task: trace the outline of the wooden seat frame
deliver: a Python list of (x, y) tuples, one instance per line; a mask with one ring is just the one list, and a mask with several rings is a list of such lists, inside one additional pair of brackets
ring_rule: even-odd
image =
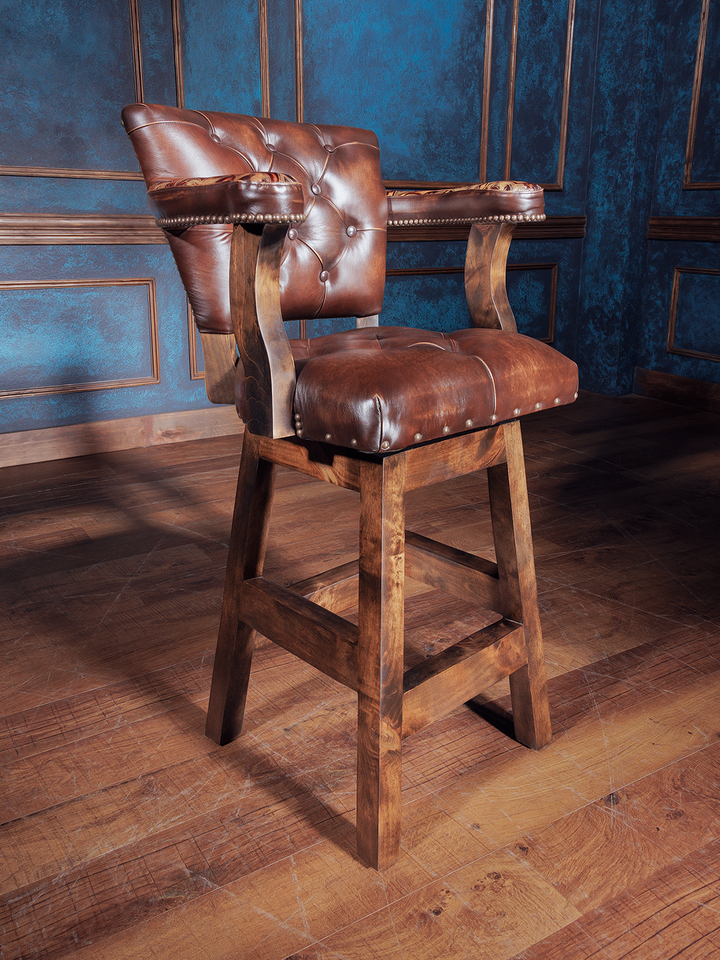
[[(241, 732), (256, 633), (265, 636), (358, 694), (357, 771), (357, 832), (359, 857), (368, 865), (383, 869), (396, 859), (400, 848), (402, 739), (453, 710), (499, 680), (509, 676), (515, 737), (535, 750), (549, 742), (551, 735), (520, 424), (512, 421), (384, 455), (370, 455), (293, 436), (291, 418), (295, 370), (281, 318), (278, 289), (280, 258), (287, 225), (273, 225), (263, 228), (234, 227), (230, 282), (235, 333), (245, 372), (257, 384), (244, 439), (206, 734), (217, 743), (228, 743)], [(287, 588), (262, 576), (277, 465), (360, 493), (359, 560)], [(487, 471), (496, 561), (486, 560), (405, 530), (405, 495), (409, 491), (480, 470)], [(498, 621), (404, 671), (404, 575), (498, 613)], [(474, 325), (516, 330), (505, 290), (505, 267), (513, 224), (472, 225), (466, 263), (466, 293)], [(358, 603), (358, 626), (338, 614)]]

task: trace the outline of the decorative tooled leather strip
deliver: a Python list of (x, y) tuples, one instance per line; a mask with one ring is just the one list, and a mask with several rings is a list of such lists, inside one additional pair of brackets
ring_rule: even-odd
[(479, 192), (483, 191), (510, 192), (522, 192), (531, 191), (536, 192), (541, 190), (540, 184), (520, 181), (492, 181), (483, 183), (470, 183), (443, 189), (395, 190), (387, 190), (388, 197), (401, 197), (434, 195), (438, 196), (471, 191)]
[(246, 174), (232, 174), (203, 178), (192, 178), (180, 179), (158, 182), (151, 187), (153, 191), (170, 188), (211, 185), (234, 182), (277, 183), (287, 183), (294, 184), (299, 182), (288, 175), (266, 171), (248, 173)]

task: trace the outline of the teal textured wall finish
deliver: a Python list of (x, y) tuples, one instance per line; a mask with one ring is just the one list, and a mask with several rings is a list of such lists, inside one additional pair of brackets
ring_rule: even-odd
[[(554, 344), (579, 362), (582, 387), (613, 394), (630, 391), (634, 365), (720, 382), (720, 362), (665, 351), (674, 270), (678, 266), (718, 269), (718, 244), (647, 240), (650, 216), (719, 216), (720, 190), (682, 188), (702, 0), (578, 0), (575, 11), (563, 188), (546, 192), (549, 216), (587, 216), (586, 237), (514, 241), (508, 287), (521, 331), (544, 337), (552, 304), (551, 276), (556, 275)], [(380, 136), (383, 176), (394, 180), (471, 181), (479, 177), (483, 125), (488, 127), (487, 175), (503, 178), (508, 138), (512, 134), (511, 177), (555, 183), (562, 142), (561, 110), (570, 0), (519, 0), (512, 130), (507, 130), (512, 68), (513, 0), (496, 0), (491, 39), (486, 36), (486, 5), (478, 0), (399, 0), (391, 6), (382, 0), (302, 0), (302, 97), (305, 120), (368, 126)], [(0, 0), (0, 79), (2, 83), (0, 165), (136, 172), (136, 161), (119, 121), (120, 108), (134, 98), (133, 43), (127, 0)], [(0, 432), (206, 407), (203, 382), (191, 380), (185, 299), (167, 248), (153, 245), (69, 245), (3, 246), (0, 281), (154, 277), (158, 301), (160, 384), (3, 400)], [(3, 329), (1, 390), (26, 382), (51, 383), (58, 369), (80, 381), (131, 378), (147, 367), (146, 317), (136, 293), (114, 289), (104, 299), (89, 288), (13, 294), (0, 286), (0, 323)], [(185, 101), (192, 108), (260, 114), (262, 70), (257, 0), (179, 0)], [(78, 215), (148, 214), (144, 185), (134, 180), (32, 176), (36, 169), (0, 177), (0, 213)], [(381, 321), (453, 329), (468, 323), (460, 273), (452, 272), (390, 276)], [(710, 1), (703, 79), (698, 99), (692, 180), (720, 184), (720, 0)], [(176, 87), (171, 0), (138, 0), (141, 63), (146, 100), (174, 103)], [(297, 98), (294, 0), (267, 0), (270, 115), (294, 120)], [(720, 338), (716, 275), (684, 275), (678, 307), (678, 344), (711, 355)], [(389, 268), (404, 270), (463, 267), (462, 242), (389, 244)], [(26, 364), (28, 335), (46, 326), (48, 347)], [(339, 328), (348, 321), (324, 321), (309, 328), (314, 335)], [(489, 89), (483, 89), (489, 38), (492, 42)]]

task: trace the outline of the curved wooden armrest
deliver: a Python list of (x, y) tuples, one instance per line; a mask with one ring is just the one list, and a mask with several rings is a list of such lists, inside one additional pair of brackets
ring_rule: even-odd
[(543, 188), (537, 184), (514, 181), (495, 181), (481, 184), (463, 184), (443, 190), (391, 190), (387, 192), (389, 209), (388, 226), (400, 226), (437, 224), (519, 222), (545, 220)]
[(148, 191), (148, 199), (159, 226), (169, 230), (185, 229), (202, 223), (251, 223), (300, 222), (305, 219), (303, 189), (300, 183), (285, 175), (268, 172), (256, 172), (243, 175), (234, 175), (156, 182)]

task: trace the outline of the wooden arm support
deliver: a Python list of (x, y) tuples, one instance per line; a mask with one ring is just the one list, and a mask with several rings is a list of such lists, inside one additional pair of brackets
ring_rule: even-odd
[(507, 297), (506, 284), (507, 257), (515, 224), (505, 222), (496, 224), (472, 224), (468, 241), (465, 268), (465, 283), (466, 297), (473, 326), (517, 332), (516, 322)]
[(292, 407), (295, 385), (295, 367), (289, 342), (284, 328), (280, 306), (279, 275), (283, 246), (288, 227), (286, 223), (267, 225), (263, 227), (236, 225), (233, 231), (230, 272), (230, 296), (233, 325), (245, 379), (245, 403), (243, 414), (247, 429), (257, 435), (272, 438), (293, 436)]

